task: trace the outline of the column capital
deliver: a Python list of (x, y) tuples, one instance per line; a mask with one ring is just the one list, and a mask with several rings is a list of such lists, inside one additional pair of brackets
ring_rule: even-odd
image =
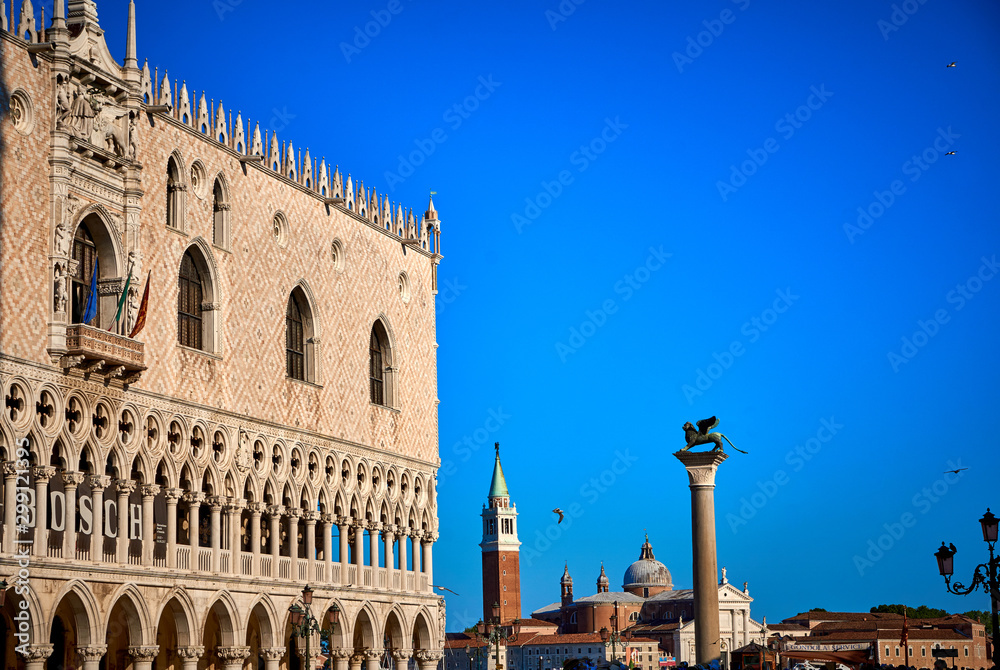
[(423, 663), (427, 663), (440, 661), (443, 657), (443, 653), (441, 651), (425, 650), (418, 650), (415, 655), (418, 661)]
[(297, 519), (301, 517), (303, 512), (300, 508), (294, 507), (290, 507), (286, 509), (286, 515), (290, 518)]
[(321, 521), (325, 524), (329, 524), (333, 525), (336, 519), (335, 515), (328, 513), (323, 513), (320, 517)]
[(266, 509), (268, 516), (272, 517), (280, 517), (284, 512), (284, 507), (281, 505), (269, 505)]
[(212, 495), (205, 498), (207, 504), (211, 509), (212, 512), (221, 511), (222, 507), (226, 502), (226, 497), (222, 496)]
[(137, 661), (146, 661), (150, 662), (155, 659), (159, 652), (159, 645), (146, 645), (144, 646), (132, 646), (128, 647), (128, 653)]
[(98, 662), (107, 653), (107, 645), (90, 645), (86, 646), (80, 646), (75, 649), (83, 662)]
[(176, 650), (178, 655), (181, 659), (191, 661), (200, 659), (205, 651), (205, 646), (192, 646), (178, 647)]
[(366, 520), (362, 518), (360, 519), (353, 519), (352, 525), (355, 529), (364, 530), (366, 527)]
[(266, 503), (260, 502), (252, 502), (248, 504), (248, 508), (253, 514), (257, 515), (261, 515), (267, 512), (267, 507)]
[(679, 451), (673, 454), (685, 467), (689, 477), (689, 486), (693, 488), (700, 488), (705, 487), (714, 488), (716, 470), (728, 457), (724, 452), (718, 451), (699, 452)]
[(439, 534), (436, 532), (429, 531), (425, 533), (424, 538), (425, 543), (431, 543), (436, 542), (439, 538)]
[(338, 648), (333, 650), (331, 655), (336, 659), (340, 659), (342, 660), (351, 658), (353, 654), (353, 649), (343, 648)]
[(338, 526), (345, 526), (349, 525), (350, 521), (350, 517), (343, 515), (337, 515), (335, 521)]
[(392, 658), (397, 662), (401, 661), (408, 660), (412, 657), (413, 653), (413, 649), (396, 649), (392, 651)]
[(240, 498), (230, 498), (226, 507), (226, 511), (232, 513), (239, 513), (247, 507), (247, 500)]
[(182, 498), (186, 502), (190, 504), (197, 504), (199, 505), (204, 502), (206, 497), (204, 493), (200, 492), (190, 492), (183, 494)]
[(319, 516), (318, 512), (314, 510), (304, 510), (302, 513), (302, 518), (307, 524), (314, 523), (318, 520)]
[(183, 490), (179, 488), (164, 488), (163, 491), (167, 502), (177, 502), (184, 494)]
[(266, 661), (280, 661), (284, 656), (287, 650), (283, 647), (272, 647), (268, 648), (261, 648), (260, 651)]
[(63, 472), (62, 477), (65, 488), (76, 488), (85, 481), (85, 474), (81, 472)]
[(144, 499), (149, 498), (153, 498), (158, 495), (161, 489), (160, 485), (152, 484), (147, 485), (143, 485), (141, 488), (141, 494)]
[(382, 524), (377, 521), (370, 521), (367, 525), (368, 529), (374, 533), (376, 533), (382, 530)]
[(395, 534), (398, 529), (396, 525), (391, 523), (383, 524), (383, 532), (390, 534)]
[(219, 645), (216, 649), (217, 656), (227, 664), (239, 661), (243, 661), (249, 657), (251, 652), (250, 647), (246, 646), (223, 647)]
[(53, 644), (34, 644), (27, 648), (26, 653), (23, 655), (26, 661), (44, 661), (50, 657), (53, 652), (54, 646)]
[(383, 652), (382, 650), (378, 649), (364, 649), (363, 656), (368, 660), (379, 660)]
[(49, 466), (37, 466), (33, 468), (33, 472), (36, 482), (46, 482), (53, 477), (56, 473), (55, 467)]
[(116, 490), (119, 495), (129, 495), (134, 492), (137, 486), (137, 482), (130, 480), (116, 480), (115, 482)]
[(110, 486), (111, 478), (106, 475), (90, 475), (88, 479), (90, 486), (93, 491), (101, 491)]
[(5, 478), (13, 478), (17, 476), (18, 470), (17, 465), (15, 461), (3, 461), (2, 466), (3, 470), (3, 474)]

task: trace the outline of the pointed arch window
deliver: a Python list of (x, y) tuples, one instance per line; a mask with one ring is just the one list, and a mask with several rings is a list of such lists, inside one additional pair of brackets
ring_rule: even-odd
[(226, 190), (220, 178), (216, 178), (213, 189), (213, 244), (223, 249), (229, 249), (230, 223), (230, 206)]
[(183, 218), (185, 206), (185, 194), (186, 188), (181, 179), (181, 172), (175, 157), (171, 156), (168, 160), (167, 166), (166, 213), (166, 225), (170, 228), (177, 230), (183, 230)]
[[(85, 222), (78, 226), (73, 242), (72, 257), (76, 267), (71, 278), (72, 323), (82, 323), (90, 293), (92, 278), (95, 273), (99, 273), (100, 268), (97, 247)], [(97, 311), (95, 316), (87, 323), (98, 326), (101, 322), (101, 302), (98, 298), (96, 302)]]
[(180, 269), (178, 283), (178, 341), (181, 345), (197, 349), (203, 349), (203, 281), (190, 250), (184, 253)]
[(289, 298), (286, 311), (286, 375), (294, 379), (305, 380), (305, 346), (301, 310), (294, 292)]
[(299, 285), (290, 293), (286, 307), (285, 349), (286, 353), (286, 374), (287, 378), (313, 383), (319, 383), (319, 341), (313, 307), (302, 285)]
[(370, 403), (388, 407), (395, 407), (395, 370), (393, 364), (393, 354), (387, 330), (380, 318), (374, 323), (370, 334), (369, 349), (369, 357)]

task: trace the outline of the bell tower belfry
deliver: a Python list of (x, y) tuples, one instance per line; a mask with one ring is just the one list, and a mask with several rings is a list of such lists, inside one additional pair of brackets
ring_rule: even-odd
[(500, 608), (500, 620), (505, 623), (521, 617), (519, 562), (519, 543), (517, 533), (517, 508), (510, 503), (510, 496), (503, 472), (499, 455), (499, 443), (495, 443), (496, 456), (488, 500), (482, 511), (483, 525), (482, 556), (483, 604), (484, 622), (493, 618), (492, 608), (495, 602)]

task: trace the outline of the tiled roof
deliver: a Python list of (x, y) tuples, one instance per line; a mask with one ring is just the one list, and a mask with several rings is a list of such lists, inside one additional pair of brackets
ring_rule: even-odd
[(630, 593), (624, 592), (604, 592), (580, 598), (574, 601), (574, 604), (581, 603), (612, 603), (616, 602), (623, 603), (644, 603), (645, 599)]
[(893, 619), (897, 618), (902, 620), (902, 615), (893, 613), (849, 612), (815, 612), (811, 611), (801, 613), (794, 616), (786, 618), (783, 622), (806, 619), (807, 620), (830, 621), (855, 621), (880, 618), (885, 619)]
[(648, 601), (653, 602), (668, 600), (670, 601), (677, 600), (693, 600), (693, 589), (679, 589), (677, 590), (669, 590), (661, 592), (649, 598)]
[[(553, 635), (537, 635), (530, 642), (526, 641), (523, 645), (552, 645), (575, 644), (596, 644), (603, 645), (601, 638), (599, 633), (579, 633), (575, 634)], [(633, 638), (631, 643), (640, 643), (659, 644), (655, 640), (643, 638)], [(510, 646), (520, 646), (523, 644), (519, 641)]]
[(561, 608), (561, 602), (556, 602), (533, 611), (532, 615), (539, 613), (545, 613), (558, 612)]

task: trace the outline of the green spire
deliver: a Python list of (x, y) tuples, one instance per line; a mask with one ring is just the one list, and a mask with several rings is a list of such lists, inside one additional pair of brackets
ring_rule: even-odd
[(495, 443), (496, 457), (494, 469), (489, 493), (488, 498), (509, 497), (509, 493), (503, 473), (499, 455), (499, 442)]

